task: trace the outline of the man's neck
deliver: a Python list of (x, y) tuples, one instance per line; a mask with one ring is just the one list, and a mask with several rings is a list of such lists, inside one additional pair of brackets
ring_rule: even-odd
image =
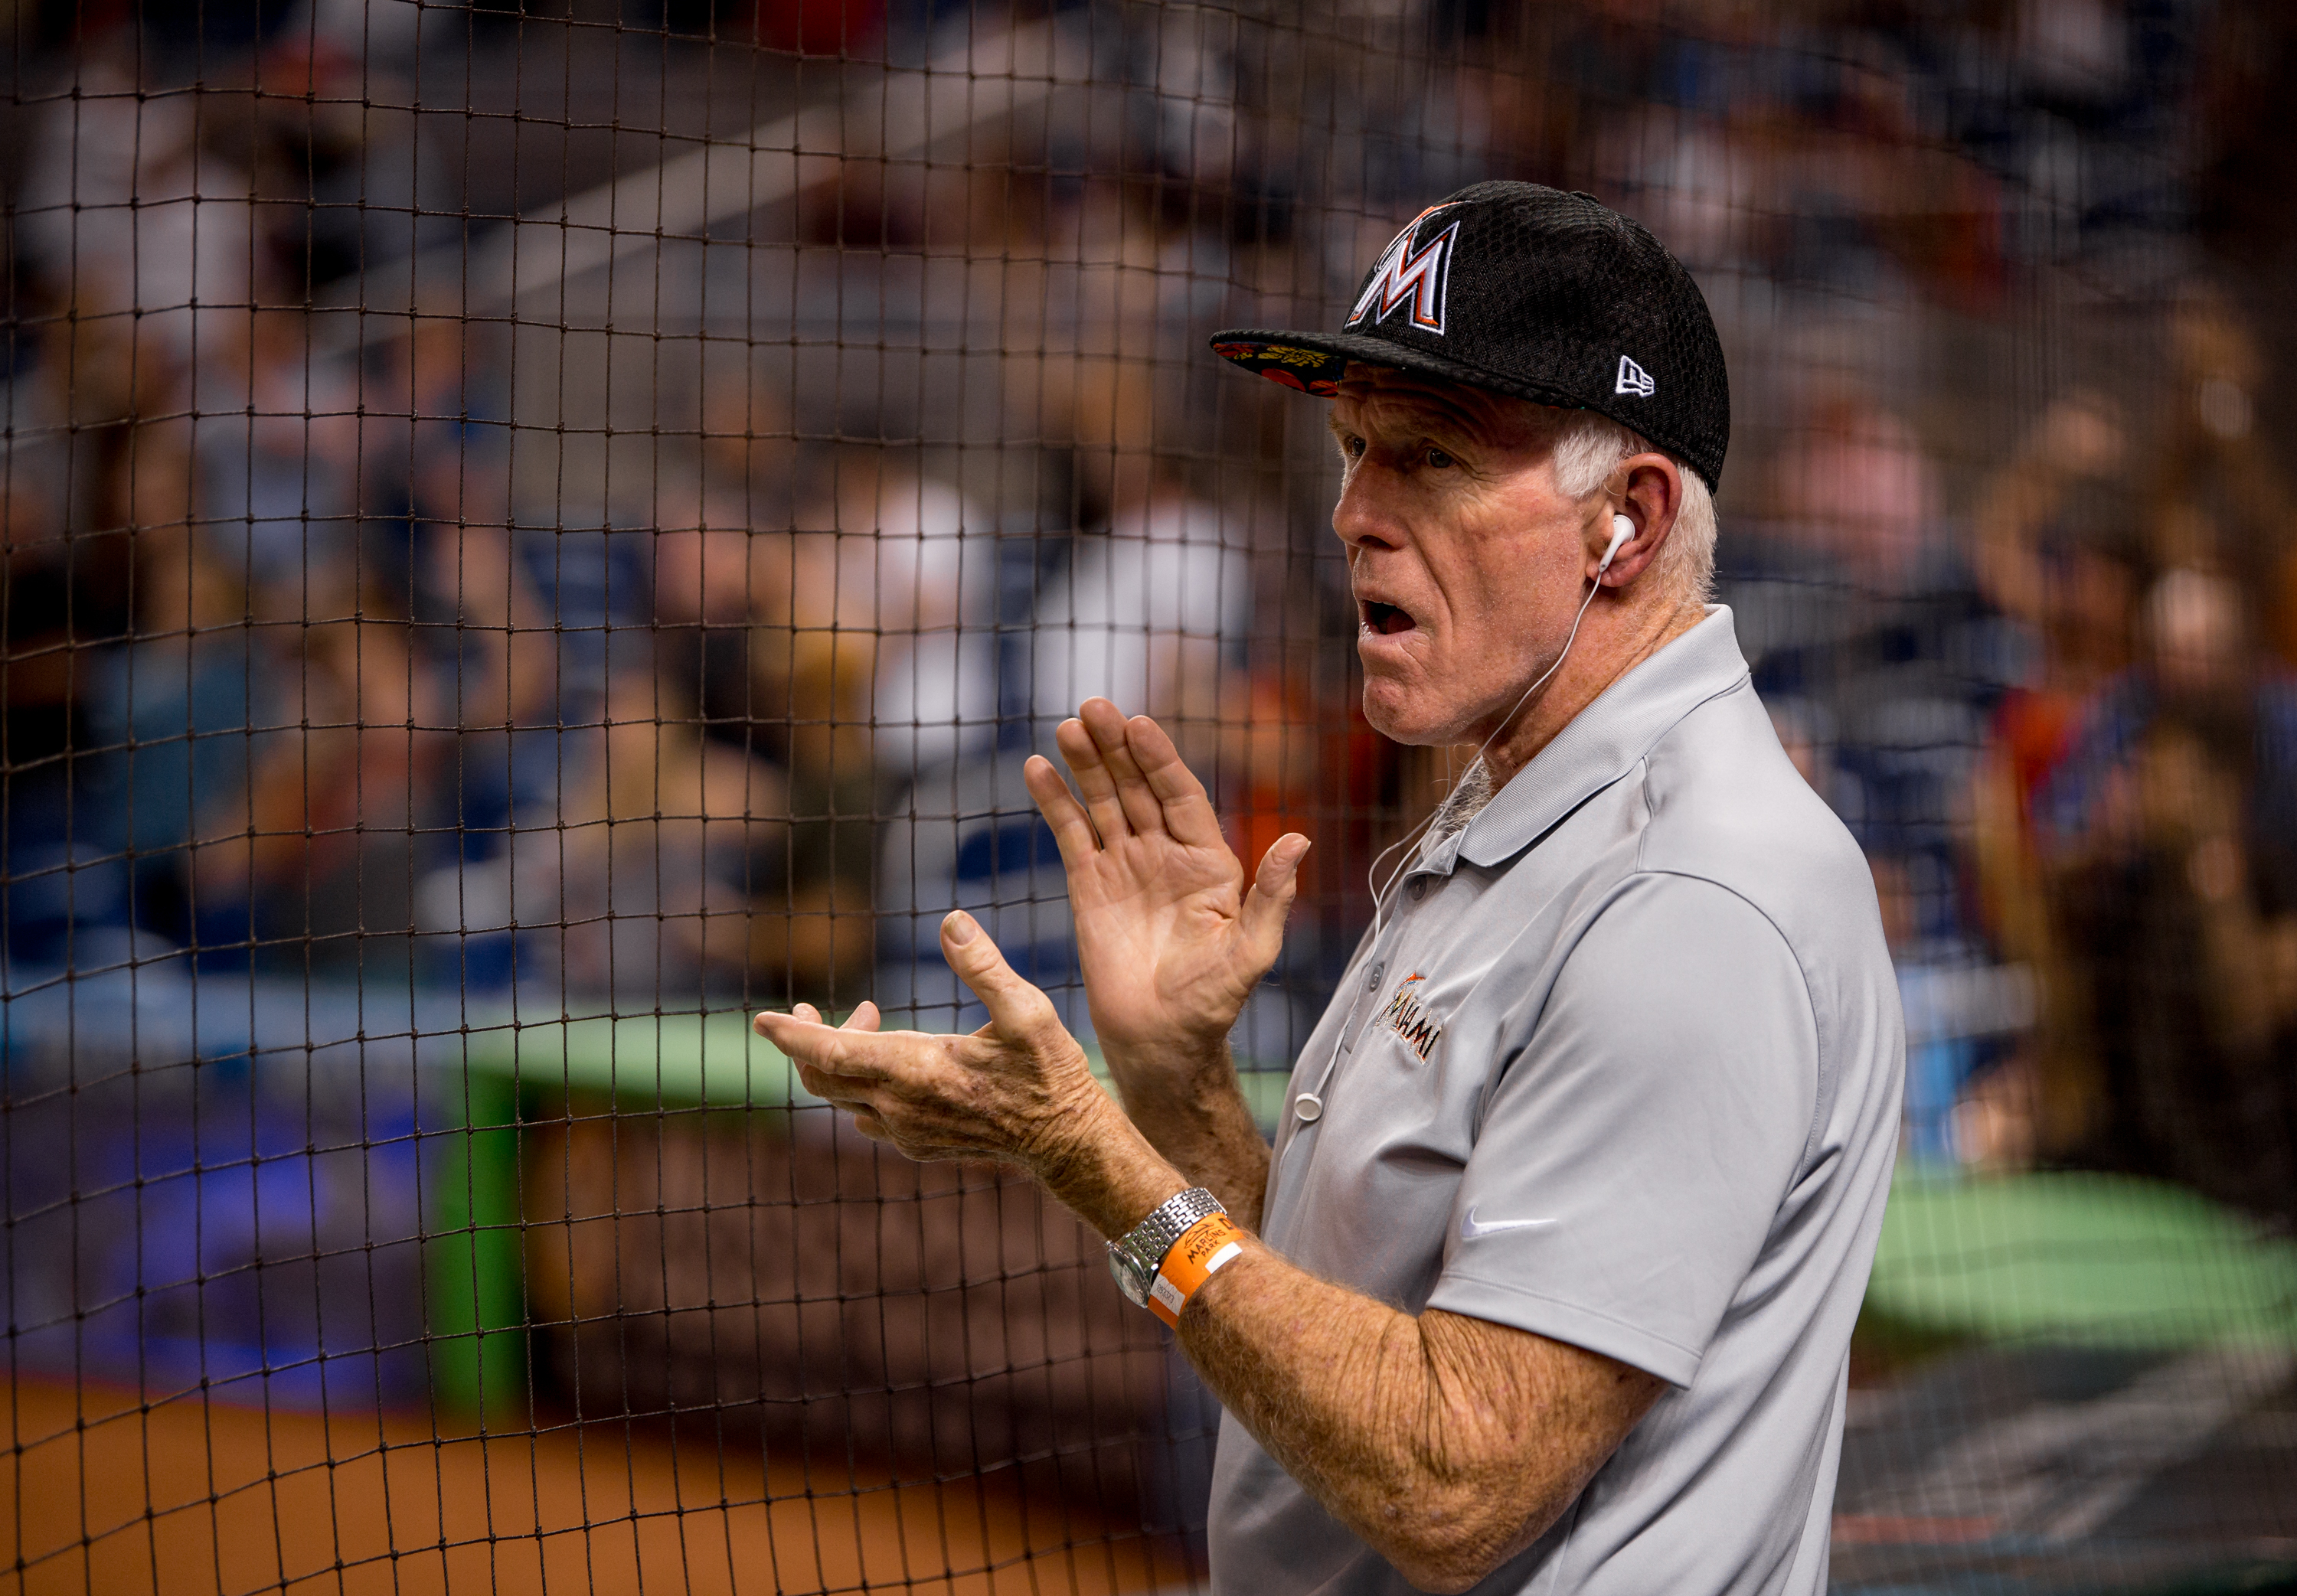
[(1585, 630), (1552, 679), (1483, 754), (1494, 793), (1530, 762), (1574, 719), (1622, 676), (1705, 620), (1704, 606), (1691, 603), (1619, 614), (1591, 637)]

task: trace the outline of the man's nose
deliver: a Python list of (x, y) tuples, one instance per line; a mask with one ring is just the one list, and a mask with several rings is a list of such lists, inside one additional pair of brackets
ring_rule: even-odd
[(1378, 466), (1366, 461), (1351, 473), (1331, 514), (1334, 532), (1350, 550), (1368, 547), (1394, 549), (1403, 542), (1402, 530), (1383, 489), (1387, 487)]

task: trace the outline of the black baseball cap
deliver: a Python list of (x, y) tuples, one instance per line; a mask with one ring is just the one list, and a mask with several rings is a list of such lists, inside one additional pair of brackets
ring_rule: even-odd
[(1331, 398), (1350, 360), (1393, 367), (1554, 406), (1595, 410), (1680, 459), (1717, 489), (1729, 437), (1729, 397), (1723, 352), (1704, 297), (1688, 272), (1645, 228), (1587, 195), (1522, 182), (1491, 181), (1465, 187), (1422, 212), (1395, 238), (1365, 277), (1338, 333), (1239, 329), (1214, 333), (1211, 347), (1223, 358), (1299, 391)]

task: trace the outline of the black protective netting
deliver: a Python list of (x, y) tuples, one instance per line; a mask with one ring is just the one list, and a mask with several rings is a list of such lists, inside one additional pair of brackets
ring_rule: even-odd
[(1397, 225), (1452, 188), (1493, 175), (1587, 190), (1648, 223), (1700, 278), (1728, 349), (1735, 409), (1719, 584), (1788, 747), (1870, 852), (1910, 1017), (1906, 1148), (1853, 1370), (1834, 1575), (1844, 1590), (2140, 1590), (2297, 1575), (2297, 515), (2286, 83), (2297, 31), (2279, 8), (2188, 0), (1556, 4), (1409, 0), (1233, 9), (1147, 0), (21, 0), (0, 5), (0, 902), (7, 1397), (0, 1583), (29, 1592), (1161, 1590), (1199, 1583), (1214, 1409), (1160, 1328), (1118, 1299), (1093, 1236), (1017, 1176), (902, 1161), (852, 1135), (745, 1025), (757, 1006), (876, 1000), (934, 1030), (978, 1022), (936, 949), (940, 915), (967, 906), (1087, 1035), (1058, 855), (1020, 784), (1021, 762), (1092, 692), (1172, 728), (1248, 860), (1291, 828), (1316, 841), (1284, 957), (1233, 1041), (1266, 1110), (1369, 916), (1368, 862), (1440, 797), (1462, 751), (1398, 749), (1363, 721), (1322, 407), (1225, 367), (1204, 349), (1215, 327), (1330, 325)]

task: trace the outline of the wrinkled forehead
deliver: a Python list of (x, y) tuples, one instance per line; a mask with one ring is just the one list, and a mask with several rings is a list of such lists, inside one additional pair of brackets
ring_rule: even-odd
[(1463, 437), (1503, 448), (1538, 447), (1553, 438), (1563, 413), (1527, 400), (1463, 383), (1445, 382), (1393, 368), (1350, 362), (1331, 407), (1330, 424), (1337, 431)]

